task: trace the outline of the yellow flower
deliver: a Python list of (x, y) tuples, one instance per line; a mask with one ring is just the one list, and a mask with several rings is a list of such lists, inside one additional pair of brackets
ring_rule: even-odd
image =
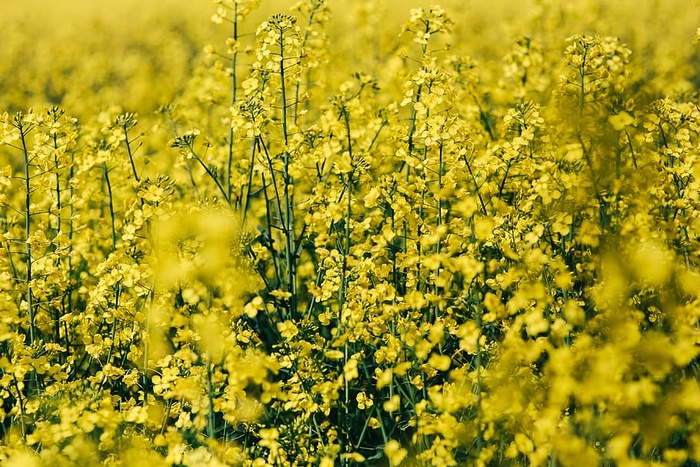
[(451, 363), (451, 359), (449, 355), (443, 355), (432, 353), (427, 363), (432, 367), (439, 371), (446, 371), (450, 369)]
[(42, 466), (40, 457), (33, 453), (29, 452), (18, 452), (12, 455), (11, 455), (6, 465), (9, 467), (38, 467)]
[(278, 331), (279, 331), (281, 336), (286, 339), (290, 340), (297, 335), (299, 331), (297, 326), (293, 322), (289, 321), (285, 321), (277, 324)]
[(369, 398), (366, 393), (363, 391), (359, 392), (356, 396), (356, 400), (358, 404), (358, 408), (361, 410), (372, 407), (374, 403), (370, 395)]
[(334, 360), (340, 360), (344, 358), (344, 352), (340, 350), (334, 349), (324, 350), (324, 356), (329, 359)]
[(384, 452), (389, 460), (391, 466), (396, 466), (400, 465), (407, 456), (409, 452), (404, 448), (402, 448), (400, 444), (397, 440), (391, 439), (386, 444), (384, 447)]
[(390, 367), (384, 370), (377, 368), (375, 370), (375, 375), (377, 379), (376, 387), (378, 390), (390, 385), (393, 380), (393, 371)]
[(343, 368), (343, 372), (346, 383), (347, 382), (351, 381), (359, 377), (358, 362), (356, 358), (350, 358), (345, 364)]
[(398, 411), (400, 407), (400, 395), (394, 394), (388, 399), (383, 402), (382, 407), (385, 412), (392, 413)]
[(628, 113), (623, 111), (615, 115), (611, 115), (608, 119), (613, 128), (618, 131), (622, 131), (628, 126), (634, 123), (634, 118)]
[(351, 461), (357, 463), (361, 463), (365, 462), (365, 457), (361, 454), (357, 452), (352, 452), (354, 453), (343, 453), (341, 456), (342, 459)]

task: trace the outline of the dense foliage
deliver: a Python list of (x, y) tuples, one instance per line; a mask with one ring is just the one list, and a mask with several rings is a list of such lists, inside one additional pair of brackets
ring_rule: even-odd
[(341, 465), (697, 465), (700, 461), (700, 143), (698, 11), (682, 2), (524, 1), (512, 12), (506, 0), (483, 6), (401, 8), (402, 2), (304, 0), (281, 14), (261, 1), (217, 0), (213, 11), (197, 6), (187, 11), (219, 23), (227, 39), (206, 47), (197, 43), (215, 33), (189, 25), (184, 6), (153, 13), (154, 30), (138, 29), (125, 17), (114, 30), (127, 38), (109, 47), (105, 23), (95, 22), (79, 34), (94, 39), (83, 54), (53, 52), (29, 58), (31, 21), (9, 31), (0, 73), (5, 110), (0, 121), (0, 460), (8, 465), (242, 466)]

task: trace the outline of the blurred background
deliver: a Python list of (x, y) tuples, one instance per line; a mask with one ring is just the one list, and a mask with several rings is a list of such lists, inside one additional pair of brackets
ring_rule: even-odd
[[(214, 24), (210, 19), (217, 7), (211, 0), (2, 0), (3, 33), (0, 51), (0, 111), (13, 111), (50, 104), (59, 104), (76, 116), (93, 114), (99, 109), (113, 105), (132, 111), (147, 112), (176, 99), (198, 66), (206, 66), (204, 47), (210, 44), (220, 51), (231, 28), (229, 23)], [(547, 52), (561, 57), (565, 38), (579, 32), (618, 36), (629, 45), (638, 64), (653, 63), (646, 78), (660, 93), (697, 89), (700, 81), (699, 46), (691, 44), (700, 20), (700, 9), (690, 0), (488, 0), (445, 0), (441, 2), (455, 21), (452, 49), (479, 61), (483, 79), (497, 77), (502, 59), (520, 36), (536, 37), (544, 46)], [(356, 70), (380, 74), (387, 54), (396, 51), (401, 24), (409, 17), (410, 9), (439, 2), (408, 0), (328, 0), (334, 23), (329, 35), (331, 65), (349, 74)], [(241, 31), (251, 43), (256, 26), (270, 14), (288, 10), (294, 0), (263, 0), (260, 9), (247, 19)]]

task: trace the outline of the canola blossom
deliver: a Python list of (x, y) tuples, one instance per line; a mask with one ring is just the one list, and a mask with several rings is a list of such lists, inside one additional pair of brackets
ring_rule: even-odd
[(11, 466), (534, 466), (692, 466), (700, 463), (700, 9), (686, 2), (506, 0), (431, 3), (370, 0), (302, 0), (295, 3), (260, 0), (79, 2), (31, 0), (8, 8), (0, 66), (0, 464)]

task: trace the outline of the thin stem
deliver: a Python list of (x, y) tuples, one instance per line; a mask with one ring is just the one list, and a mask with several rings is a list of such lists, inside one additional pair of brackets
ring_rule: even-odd
[(502, 193), (506, 183), (510, 168), (511, 168), (512, 164), (511, 160), (507, 160), (506, 167), (504, 175), (502, 180), (499, 186), (498, 197), (500, 199), (502, 195)]
[[(350, 250), (350, 227), (351, 213), (352, 195), (351, 188), (348, 188), (347, 193), (347, 205), (344, 230), (344, 247), (341, 274), (339, 289), (339, 322), (342, 321), (342, 309), (344, 305), (346, 294), (347, 268), (347, 260)], [(352, 181), (350, 175), (348, 178), (348, 185), (350, 185)]]
[(280, 56), (279, 65), (281, 101), (282, 118), (281, 118), (284, 142), (285, 146), (285, 174), (288, 170), (288, 154), (287, 150), (288, 138), (287, 115), (287, 107), (285, 75), (285, 64), (284, 33), (284, 29), (280, 29), (279, 34), (279, 40)]
[(109, 171), (106, 162), (103, 162), (103, 171), (107, 189), (108, 193), (109, 203), (109, 208), (111, 223), (111, 232), (112, 246), (113, 250), (116, 250), (117, 239), (116, 237), (115, 214), (113, 200), (113, 195), (112, 188), (109, 176)]
[[(74, 177), (74, 154), (71, 154), (71, 161), (68, 176), (69, 198), (71, 201), (69, 204), (68, 235), (68, 241), (71, 248), (73, 247), (74, 225), (74, 218), (75, 214), (74, 207), (72, 200), (74, 199), (74, 186), (72, 182)], [(73, 289), (73, 271), (72, 267), (73, 263), (73, 255), (68, 254), (67, 257), (68, 277), (67, 304), (67, 310), (66, 314), (72, 314), (73, 308), (73, 301), (71, 296)], [(70, 340), (69, 339), (68, 326), (66, 322), (64, 322), (65, 342), (65, 348), (68, 349)]]
[(290, 154), (288, 148), (288, 134), (286, 84), (285, 67), (284, 30), (280, 28), (279, 35), (280, 61), (279, 63), (282, 121), (282, 126), (284, 145), (284, 171), (283, 175), (285, 216), (281, 219), (286, 244), (285, 247), (285, 258), (287, 274), (287, 291), (291, 293), (290, 304), (290, 311), (293, 317), (296, 315), (296, 302), (297, 298), (296, 289), (296, 260), (294, 248), (295, 243), (294, 230), (293, 180), (289, 170), (290, 164)]
[[(407, 157), (411, 157), (415, 146), (414, 139), (416, 130), (417, 112), (415, 105), (421, 101), (421, 97), (423, 86), (422, 84), (418, 86), (416, 94), (416, 98), (413, 104), (410, 127), (409, 131), (407, 147)], [(407, 165), (407, 178), (410, 171), (410, 166)]]
[(57, 134), (53, 133), (54, 159), (55, 181), (56, 200), (57, 206), (56, 210), (57, 212), (56, 230), (57, 234), (61, 232), (61, 215), (62, 207), (61, 198), (60, 175), (59, 170), (58, 149), (58, 145)]
[[(229, 125), (228, 146), (227, 175), (226, 173), (226, 193), (229, 200), (231, 199), (232, 191), (232, 177), (233, 157), (234, 135), (233, 125)], [(236, 46), (233, 51), (232, 58), (231, 94), (231, 99), (230, 103), (231, 107), (235, 106), (237, 99), (237, 66), (238, 50)], [(233, 38), (235, 44), (238, 39), (238, 2), (234, 2), (233, 19)]]
[(27, 440), (26, 437), (27, 431), (25, 423), (25, 413), (24, 402), (22, 397), (22, 393), (19, 387), (19, 384), (15, 375), (12, 375), (14, 385), (17, 392), (17, 398), (19, 406), (20, 412), (20, 422), (21, 432), (25, 445)]
[(486, 206), (479, 190), (479, 186), (476, 178), (472, 170), (467, 157), (466, 154), (463, 157), (464, 160), (469, 173), (475, 185), (475, 191), (480, 202), (483, 214), (487, 216), (487, 211)]
[(233, 211), (233, 207), (225, 189), (221, 184), (216, 174), (209, 168), (195, 151), (191, 143), (186, 141), (187, 148), (192, 156), (199, 164), (205, 171), (209, 177), (213, 180), (223, 197), (226, 202), (227, 206)]
[[(340, 329), (344, 329), (345, 323), (343, 316), (343, 310), (347, 292), (346, 287), (348, 272), (348, 257), (350, 253), (350, 245), (352, 205), (353, 177), (352, 178), (352, 170), (348, 175), (346, 181), (346, 187), (344, 191), (347, 198), (347, 202), (344, 223), (344, 234), (341, 275), (339, 289), (338, 320)], [(350, 389), (348, 380), (344, 377), (344, 406), (340, 413), (342, 417), (341, 425), (346, 434), (349, 431), (348, 426), (349, 417), (348, 410), (350, 402)], [(350, 125), (349, 111), (343, 107), (340, 112), (344, 119), (347, 137), (347, 142), (349, 157), (353, 161), (353, 150)], [(347, 364), (349, 354), (347, 340), (344, 344), (344, 364)]]
[[(248, 175), (247, 182), (246, 186), (241, 188), (241, 198), (243, 199), (243, 203), (241, 225), (241, 230), (244, 231), (250, 200), (252, 188), (252, 183), (255, 161), (256, 150), (258, 146), (257, 135), (254, 141), (252, 147), (248, 171)], [(243, 189), (246, 189), (245, 195), (243, 195)]]
[[(304, 55), (305, 54), (307, 42), (311, 34), (311, 27), (313, 26), (314, 18), (321, 4), (320, 2), (314, 4), (309, 16), (303, 39), (301, 45), (300, 49)], [(300, 76), (296, 82), (295, 90), (294, 109), (293, 113), (294, 123), (297, 126), (299, 114), (298, 108), (300, 101), (300, 95), (302, 82)], [(306, 84), (307, 91), (309, 88), (311, 69), (307, 69)]]
[[(264, 173), (262, 173), (261, 178), (266, 209), (265, 210), (266, 215), (267, 231), (261, 228), (261, 232), (265, 241), (265, 245), (268, 249), (270, 251), (273, 263), (275, 278), (275, 288), (278, 288), (281, 281), (278, 264), (278, 260), (277, 255), (274, 249), (272, 229), (273, 227), (273, 223), (269, 207), (270, 205), (270, 200), (267, 189), (267, 184)], [(274, 184), (274, 177), (271, 183)], [(264, 274), (260, 275), (264, 278)], [(279, 215), (279, 208), (278, 213)]]
[(421, 242), (423, 230), (423, 224), (425, 204), (425, 198), (427, 191), (427, 171), (425, 170), (428, 148), (424, 145), (423, 154), (423, 169), (421, 170), (421, 174), (424, 184), (423, 188), (421, 190), (420, 199), (420, 203), (418, 207), (418, 217), (416, 229), (416, 250), (418, 259), (415, 266), (416, 274), (416, 290), (419, 291), (422, 289), (421, 284), (422, 254), (422, 246)]
[(583, 44), (583, 55), (581, 65), (579, 66), (580, 86), (580, 103), (579, 101), (580, 109), (579, 108), (581, 115), (583, 112), (585, 101), (585, 75), (586, 77), (585, 69), (588, 51), (588, 44)]
[[(344, 241), (343, 262), (341, 272), (341, 278), (339, 292), (339, 309), (340, 317), (342, 320), (342, 309), (345, 299), (345, 288), (347, 269), (347, 260), (350, 250), (350, 229), (352, 198), (352, 172), (348, 175), (346, 187), (347, 202), (344, 231)], [(343, 108), (340, 113), (343, 115), (346, 129), (348, 150), (351, 161), (353, 157), (353, 151), (349, 119), (349, 113), (347, 109)]]
[(484, 441), (482, 427), (482, 419), (483, 415), (482, 410), (482, 374), (481, 370), (483, 363), (482, 349), (480, 344), (482, 328), (482, 310), (480, 305), (481, 301), (475, 301), (476, 305), (476, 325), (479, 332), (476, 342), (476, 349), (475, 361), (474, 363), (476, 367), (476, 394), (477, 424), (477, 437), (476, 441), (477, 453), (477, 459), (482, 450)]
[(208, 401), (207, 424), (207, 434), (210, 439), (215, 439), (215, 432), (214, 409), (214, 404), (213, 399), (214, 399), (212, 379), (212, 363), (208, 360), (206, 361), (207, 369), (207, 393)]
[[(153, 277), (151, 284), (151, 291), (148, 299), (151, 303), (151, 307), (147, 310), (146, 317), (145, 327), (143, 330), (143, 344), (144, 348), (143, 353), (143, 367), (142, 382), (144, 395), (143, 399), (144, 405), (146, 402), (146, 394), (148, 387), (149, 379), (148, 375), (149, 371), (149, 359), (151, 335), (152, 328), (153, 302), (156, 292), (156, 283)], [(159, 223), (154, 223), (152, 232), (154, 249), (154, 257), (158, 257), (159, 253), (160, 238)], [(168, 404), (168, 411), (170, 407)]]
[[(282, 207), (281, 198), (277, 182), (275, 175), (275, 170), (273, 164), (273, 162), (266, 145), (262, 138), (258, 138), (258, 143), (264, 154), (268, 163), (271, 179), (271, 183), (275, 196), (275, 206), (277, 211), (278, 219), (280, 222), (284, 223), (283, 211)], [(284, 230), (284, 225), (282, 227)]]
[[(441, 139), (439, 146), (438, 178), (438, 182), (437, 217), (437, 222), (438, 226), (441, 226), (443, 222), (442, 215), (442, 210), (443, 206), (442, 201), (442, 196), (441, 194), (443, 186), (443, 180), (442, 182), (444, 167), (443, 157), (444, 155), (444, 143)], [(440, 253), (441, 245), (439, 241), (437, 244), (437, 253)]]
[(140, 179), (137, 172), (131, 147), (131, 142), (128, 136), (128, 127), (126, 123), (122, 127), (125, 134), (125, 144), (130, 163), (132, 170), (133, 176), (137, 183), (140, 183)]
[[(437, 194), (438, 192), (437, 201), (437, 222), (438, 232), (443, 223), (442, 212), (443, 206), (442, 197), (444, 162), (443, 164), (444, 143), (441, 139), (438, 149), (438, 183)], [(436, 304), (433, 308), (434, 315), (434, 319), (437, 319), (440, 305)], [(436, 253), (439, 255), (441, 251), (441, 240), (438, 240), (436, 244)], [(438, 287), (436, 283), (435, 292), (438, 296), (440, 287)], [(442, 267), (439, 267), (437, 273), (438, 277), (442, 271)]]
[(31, 178), (29, 150), (26, 141), (26, 135), (28, 131), (19, 121), (18, 126), (21, 139), (21, 146), (24, 157), (25, 177), (24, 175), (25, 187), (25, 235), (27, 239), (26, 246), (26, 253), (27, 285), (26, 298), (28, 306), (29, 324), (29, 340), (30, 346), (33, 346), (36, 337), (36, 333), (34, 325), (34, 308), (32, 288), (32, 246), (30, 241), (31, 229)]

